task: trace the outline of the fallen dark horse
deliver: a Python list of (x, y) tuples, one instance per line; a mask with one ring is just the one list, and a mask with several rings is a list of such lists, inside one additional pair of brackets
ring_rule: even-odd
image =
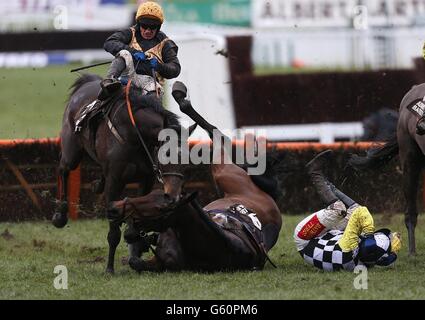
[[(210, 271), (227, 270), (244, 270), (262, 269), (268, 258), (267, 253), (275, 244), (278, 238), (282, 223), (280, 211), (272, 197), (257, 186), (246, 172), (228, 159), (230, 164), (225, 164), (224, 158), (229, 157), (224, 147), (216, 156), (220, 158), (211, 165), (211, 171), (215, 181), (224, 194), (224, 197), (213, 201), (203, 208), (199, 205), (195, 194), (183, 196), (180, 201), (172, 203), (165, 197), (162, 190), (155, 190), (146, 196), (115, 202), (114, 206), (123, 216), (132, 215), (146, 232), (153, 231), (161, 232), (159, 236), (155, 252), (155, 258), (148, 261), (130, 259), (130, 266), (138, 271), (151, 270), (180, 270), (184, 269)], [(173, 89), (173, 95), (180, 106), (181, 110), (189, 116), (212, 136), (212, 131), (215, 127), (210, 124), (197, 113), (186, 99), (186, 89), (182, 83), (176, 83)]]

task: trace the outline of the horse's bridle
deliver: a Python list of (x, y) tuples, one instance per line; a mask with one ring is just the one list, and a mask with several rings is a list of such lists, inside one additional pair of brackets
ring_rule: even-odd
[(125, 92), (127, 108), (130, 119), (132, 124), (135, 129), (139, 139), (147, 155), (157, 179), (161, 184), (164, 184), (163, 177), (166, 176), (177, 176), (184, 180), (184, 175), (179, 173), (173, 172), (163, 173), (153, 159), (138, 127), (137, 128), (136, 120), (133, 113), (130, 99), (129, 95), (132, 81), (130, 78), (127, 84)]
[(162, 173), (162, 175), (163, 177), (168, 176), (176, 176), (182, 178), (180, 179), (184, 179), (184, 175), (180, 173), (174, 172), (165, 172), (167, 173)]
[(163, 175), (160, 169), (154, 161), (151, 154), (150, 153), (139, 129), (137, 126), (135, 118), (132, 109), (129, 94), (132, 81), (130, 78), (126, 86), (125, 92), (127, 108), (130, 119), (132, 124), (135, 129), (139, 139), (147, 155), (153, 169), (155, 175), (158, 181), (162, 184), (164, 184), (163, 179)]

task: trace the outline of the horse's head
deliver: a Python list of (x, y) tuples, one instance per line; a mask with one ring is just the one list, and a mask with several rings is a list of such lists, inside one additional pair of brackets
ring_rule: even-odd
[(178, 201), (182, 193), (182, 191), (184, 183), (184, 176), (182, 173), (176, 172), (167, 172), (163, 173), (162, 177), (164, 184), (164, 192), (173, 199), (177, 201)]
[[(168, 129), (174, 130), (175, 135), (171, 134), (167, 142), (170, 146), (169, 148), (164, 143), (162, 147), (166, 148), (165, 156), (171, 159), (176, 159), (179, 161), (170, 161), (164, 165), (160, 154), (159, 159), (161, 164), (161, 168), (163, 172), (164, 192), (170, 196), (176, 201), (178, 201), (182, 192), (184, 181), (185, 170), (189, 167), (189, 163), (184, 163), (183, 153), (189, 150), (188, 142), (187, 140), (196, 127), (196, 125), (192, 126), (187, 129), (179, 125), (175, 126), (169, 126)], [(174, 152), (174, 158), (170, 153)]]
[[(174, 203), (174, 200), (160, 189), (156, 189), (147, 195), (135, 198), (126, 198), (123, 200), (113, 202), (113, 209), (121, 218), (125, 219), (131, 216), (136, 222), (155, 221), (159, 220), (164, 210)], [(149, 225), (148, 229), (153, 227)]]
[(161, 189), (156, 189), (147, 195), (135, 198), (127, 198), (121, 201), (117, 201), (113, 203), (113, 210), (120, 215), (121, 219), (127, 220), (129, 218), (133, 218), (134, 222), (140, 225), (145, 232), (155, 231), (157, 232), (161, 232), (174, 225), (177, 217), (182, 208), (196, 196), (196, 194), (191, 194), (179, 197), (178, 202), (173, 199)]

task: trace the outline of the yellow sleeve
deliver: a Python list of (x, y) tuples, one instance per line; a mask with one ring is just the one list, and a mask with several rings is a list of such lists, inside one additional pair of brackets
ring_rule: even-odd
[(395, 232), (391, 234), (391, 244), (392, 252), (397, 254), (400, 250), (402, 246), (401, 240), (401, 236), (399, 233)]
[(346, 228), (343, 235), (338, 243), (343, 251), (346, 252), (352, 251), (358, 247), (358, 239), (361, 233), (372, 233), (375, 231), (373, 217), (365, 206), (361, 206), (355, 209), (350, 218)]

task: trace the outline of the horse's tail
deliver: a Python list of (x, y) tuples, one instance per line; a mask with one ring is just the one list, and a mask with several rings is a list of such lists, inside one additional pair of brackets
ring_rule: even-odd
[(75, 92), (85, 84), (90, 82), (102, 80), (103, 79), (99, 76), (94, 74), (82, 74), (77, 78), (71, 86), (70, 88), (71, 92), (70, 91), (69, 99), (73, 94), (74, 96)]
[(366, 156), (359, 156), (355, 154), (352, 155), (348, 162), (349, 165), (355, 169), (361, 171), (361, 170), (377, 168), (388, 163), (393, 158), (398, 155), (399, 147), (396, 135), (394, 135), (391, 139), (381, 146), (368, 150)]

